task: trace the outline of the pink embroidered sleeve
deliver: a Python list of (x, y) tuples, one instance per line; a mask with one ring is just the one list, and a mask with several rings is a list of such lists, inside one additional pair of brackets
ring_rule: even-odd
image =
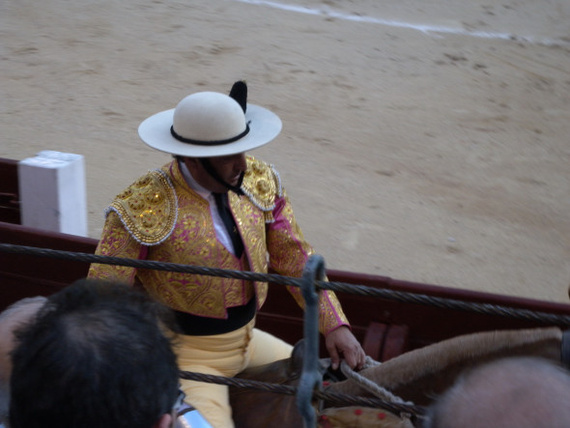
[[(131, 236), (124, 227), (116, 213), (112, 211), (108, 215), (103, 229), (102, 236), (94, 254), (137, 259), (143, 258), (146, 249)], [(88, 278), (95, 278), (126, 283), (132, 285), (136, 274), (136, 269), (128, 267), (102, 264), (91, 264), (88, 274)]]
[[(305, 239), (302, 232), (295, 219), (291, 205), (284, 190), (283, 196), (276, 199), (276, 205), (273, 211), (274, 222), (267, 224), (267, 244), (270, 268), (280, 274), (295, 277), (301, 277), (307, 258), (315, 252)], [(322, 291), (319, 301), (319, 329), (321, 333), (326, 334), (342, 325), (349, 326), (349, 323), (334, 292), (328, 291)], [(289, 290), (299, 305), (304, 308), (304, 301), (300, 288), (290, 286)]]

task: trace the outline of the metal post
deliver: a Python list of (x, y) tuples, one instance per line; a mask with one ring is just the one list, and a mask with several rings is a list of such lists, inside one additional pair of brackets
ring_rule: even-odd
[(305, 301), (304, 324), (304, 350), (303, 367), (297, 394), (296, 400), (299, 411), (304, 420), (304, 424), (305, 428), (312, 428), (316, 427), (316, 415), (312, 403), (313, 390), (320, 388), (322, 380), (320, 372), (318, 359), (319, 355), (319, 336), (318, 325), (319, 317), (318, 304), (319, 296), (315, 288), (315, 281), (324, 279), (325, 273), (325, 266), (323, 257), (319, 255), (313, 255), (308, 259), (303, 273), (301, 289)]

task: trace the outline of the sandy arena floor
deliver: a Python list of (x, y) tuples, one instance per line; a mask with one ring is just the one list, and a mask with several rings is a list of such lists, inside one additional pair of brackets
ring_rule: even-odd
[(145, 171), (167, 163), (169, 156), (149, 149), (137, 138), (136, 127), (149, 115), (175, 106), (186, 94), (203, 90), (228, 91), (234, 81), (243, 78), (249, 82), (251, 102), (271, 108), (284, 120), (284, 131), (274, 143), (251, 153), (276, 164), (294, 204), (302, 229), (330, 268), (379, 274), (414, 281), (567, 302), (570, 268), (570, 3), (565, 0), (505, 0), (498, 3), (479, 0), (327, 0), (284, 0), (280, 2), (225, 0), (167, 1), (9, 0), (0, 3), (1, 157), (23, 159), (45, 149), (82, 154), (86, 160), (90, 236), (99, 237), (103, 222), (102, 210), (120, 190)]

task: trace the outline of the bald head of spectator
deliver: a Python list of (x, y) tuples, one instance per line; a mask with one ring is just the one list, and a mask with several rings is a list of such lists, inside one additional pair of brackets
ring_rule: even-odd
[(475, 428), (501, 427), (534, 428), (540, 427), (557, 428), (570, 428), (570, 373), (563, 368), (547, 360), (529, 357), (513, 357), (488, 363), (474, 369), (457, 380), (456, 384), (435, 401), (429, 410), (425, 428), (450, 428), (454, 427)]

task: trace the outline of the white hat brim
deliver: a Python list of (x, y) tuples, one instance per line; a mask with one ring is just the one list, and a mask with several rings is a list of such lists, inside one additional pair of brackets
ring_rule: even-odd
[(173, 123), (174, 109), (163, 111), (153, 115), (146, 119), (139, 125), (138, 132), (141, 139), (149, 146), (155, 149), (175, 155), (187, 157), (213, 157), (224, 156), (241, 153), (263, 146), (275, 138), (280, 132), (282, 128), (282, 122), (276, 114), (267, 109), (257, 105), (247, 104), (245, 117), (250, 127), (249, 133), (239, 140), (230, 143), (219, 145), (199, 145), (182, 142), (173, 137), (170, 130)]

